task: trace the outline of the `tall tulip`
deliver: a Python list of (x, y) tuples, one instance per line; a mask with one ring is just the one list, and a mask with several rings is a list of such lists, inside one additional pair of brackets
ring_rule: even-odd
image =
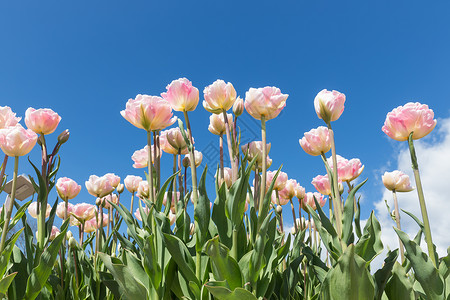
[(44, 135), (53, 133), (56, 129), (61, 119), (61, 118), (57, 113), (50, 109), (35, 109), (30, 107), (26, 110), (25, 115), (25, 123), (29, 129), (33, 130), (35, 133)]
[(228, 111), (233, 105), (235, 101), (237, 96), (236, 91), (233, 86), (230, 82), (226, 83), (222, 80), (218, 79), (212, 84), (206, 87), (203, 92), (205, 100), (203, 101), (203, 105), (206, 110), (212, 113), (217, 114), (221, 114), (223, 110)]
[(126, 188), (132, 195), (131, 201), (130, 212), (134, 211), (133, 210), (134, 195), (137, 190), (138, 190), (139, 184), (139, 183), (144, 180), (139, 176), (129, 175), (124, 179), (124, 183)]
[(331, 149), (331, 141), (328, 128), (323, 126), (319, 126), (319, 127), (315, 129), (311, 129), (309, 132), (305, 132), (303, 138), (299, 140), (300, 145), (305, 152), (311, 155), (316, 156), (323, 154), (327, 152)]
[(62, 177), (57, 180), (56, 184), (56, 188), (59, 196), (64, 200), (65, 206), (64, 220), (68, 219), (68, 200), (75, 198), (81, 190), (81, 186), (79, 185), (73, 180), (69, 178), (65, 177)]
[(112, 185), (110, 178), (106, 176), (99, 177), (95, 175), (90, 175), (89, 180), (85, 182), (86, 189), (87, 189), (90, 194), (96, 197), (103, 197), (109, 194), (114, 191), (114, 187)]
[(413, 103), (410, 102), (403, 106), (400, 106), (388, 113), (382, 130), (390, 137), (396, 140), (401, 141), (408, 140), (409, 147), (413, 171), (415, 179), (416, 185), (424, 226), (425, 239), (427, 243), (428, 252), (429, 256), (435, 267), (437, 267), (438, 263), (435, 256), (430, 225), (422, 186), (420, 176), (416, 153), (415, 150), (413, 140), (422, 138), (432, 131), (436, 125), (437, 121), (433, 119), (434, 117), (434, 112), (426, 105), (418, 103), (419, 102)]

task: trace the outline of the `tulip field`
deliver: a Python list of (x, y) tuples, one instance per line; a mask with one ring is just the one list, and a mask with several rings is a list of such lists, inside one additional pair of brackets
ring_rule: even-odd
[[(420, 159), (416, 154), (414, 142), (431, 133), (437, 124), (433, 110), (424, 104), (411, 102), (388, 111), (382, 130), (389, 138), (408, 146), (414, 178), (410, 178), (401, 170), (386, 172), (381, 179), (386, 189), (392, 192), (394, 207), (388, 208), (398, 240), (397, 247), (386, 252), (381, 239), (381, 226), (373, 211), (363, 225), (359, 193), (363, 191), (367, 180), (361, 179), (364, 166), (358, 158), (347, 159), (339, 155), (340, 141), (336, 139), (334, 126), (344, 112), (345, 95), (337, 91), (321, 90), (312, 101), (321, 126), (312, 129), (299, 137), (299, 150), (313, 156), (325, 175), (318, 175), (311, 181), (317, 192), (309, 192), (270, 158), (271, 136), (267, 134), (270, 121), (289, 108), (289, 96), (276, 87), (250, 88), (241, 99), (232, 84), (219, 79), (204, 88), (203, 95), (186, 77), (171, 81), (160, 96), (140, 94), (124, 103), (121, 116), (138, 130), (147, 134), (146, 147), (133, 153), (133, 167), (142, 170), (141, 176), (129, 175), (122, 179), (113, 173), (86, 176), (85, 184), (60, 176), (60, 148), (70, 147), (70, 134), (68, 129), (58, 135), (58, 126), (62, 117), (50, 108), (27, 108), (22, 119), (7, 106), (0, 107), (0, 147), (4, 154), (1, 172), (2, 183), (0, 191), (8, 195), (0, 214), (0, 299), (198, 299), (241, 300), (264, 299), (391, 299), (450, 299), (450, 254), (439, 258), (433, 240), (428, 213), (419, 171)], [(215, 164), (202, 167), (202, 154), (194, 145), (203, 137), (192, 130), (190, 113), (203, 108), (210, 113), (208, 130), (219, 141), (220, 153)], [(260, 139), (246, 143), (241, 143), (240, 118), (245, 113), (256, 120)], [(25, 163), (35, 170), (27, 178), (35, 194), (24, 201), (18, 202), (18, 174)], [(396, 193), (417, 193), (421, 216), (401, 210)], [(418, 230), (415, 236), (408, 236), (400, 221), (400, 215), (415, 220)], [(72, 203), (83, 187), (93, 196), (88, 203)], [(27, 155), (36, 146), (42, 151), (39, 161), (31, 160)], [(292, 229), (286, 229), (283, 220), (287, 211), (294, 222)], [(214, 186), (207, 186), (208, 169), (214, 173)], [(162, 153), (171, 157), (170, 164), (162, 163)], [(6, 174), (6, 164), (14, 165), (13, 174)], [(380, 266), (373, 263), (380, 255), (385, 262)], [(6, 192), (5, 187), (8, 180), (12, 181), (10, 191)], [(130, 205), (124, 205), (122, 199), (131, 199)], [(19, 238), (25, 242), (19, 246)]]

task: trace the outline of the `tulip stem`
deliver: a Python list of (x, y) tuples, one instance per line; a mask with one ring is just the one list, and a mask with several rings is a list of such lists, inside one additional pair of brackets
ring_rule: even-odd
[(220, 187), (224, 180), (224, 169), (223, 144), (223, 134), (220, 134), (219, 139), (220, 158), (220, 164), (219, 181), (219, 185)]
[(413, 142), (413, 132), (411, 132), (408, 141), (411, 158), (413, 171), (420, 205), (424, 226), (425, 239), (427, 244), (428, 252), (429, 256), (435, 267), (437, 267), (437, 263), (434, 249), (429, 221), (423, 190), (418, 166), (417, 158)]
[(148, 178), (149, 192), (150, 200), (153, 204), (154, 202), (154, 196), (153, 177), (152, 163), (151, 138), (151, 133), (153, 132), (149, 131), (147, 133), (147, 141), (149, 149), (148, 150)]
[(181, 160), (181, 150), (179, 150), (178, 155), (178, 168), (179, 172), (178, 177), (179, 185), (180, 197), (183, 197), (184, 194), (183, 189), (182, 171)]
[(342, 220), (341, 205), (342, 205), (339, 191), (338, 180), (338, 172), (336, 152), (334, 133), (331, 127), (331, 123), (327, 123), (328, 126), (331, 142), (332, 157), (333, 165), (332, 172), (333, 170), (333, 178), (332, 178), (334, 189), (334, 195), (333, 200), (334, 212), (336, 220), (336, 224), (339, 241), (342, 237)]
[[(331, 198), (333, 203), (334, 213), (334, 214), (332, 214), (332, 210), (330, 206), (330, 221), (332, 216), (333, 215), (334, 217), (336, 222), (336, 226), (339, 238), (340, 240), (341, 238), (341, 213), (340, 215), (341, 202), (336, 196), (336, 187), (334, 184), (335, 178), (330, 172), (331, 169), (324, 153), (321, 154), (324, 163), (326, 167), (328, 177), (330, 181), (330, 186), (333, 182), (332, 191), (332, 193)], [(334, 145), (333, 138), (332, 140), (332, 145)], [(339, 194), (339, 190), (337, 190), (338, 195)], [(332, 136), (330, 132), (330, 137)]]
[(135, 192), (133, 192), (131, 196), (131, 200), (130, 213), (133, 213), (133, 208), (134, 200), (134, 196)]
[(159, 131), (155, 131), (157, 132), (154, 132), (155, 136), (154, 140), (155, 144), (155, 167), (157, 175), (156, 188), (159, 192), (160, 186), (160, 157), (161, 159), (160, 153), (161, 155), (160, 148), (160, 135)]
[(237, 179), (237, 171), (234, 160), (234, 155), (233, 150), (231, 137), (230, 130), (230, 125), (228, 121), (227, 114), (225, 110), (222, 111), (223, 114), (226, 132), (227, 138), (227, 142), (230, 159), (230, 163), (232, 168), (232, 182), (235, 182)]
[(259, 208), (259, 215), (263, 214), (262, 213), (262, 208), (264, 207), (263, 203), (266, 190), (267, 160), (267, 154), (266, 135), (266, 131), (265, 116), (261, 114), (261, 122), (262, 144), (262, 166), (261, 183), (260, 187)]
[(255, 211), (259, 211), (259, 202), (260, 204), (259, 197), (260, 177), (259, 174), (259, 167), (257, 163), (255, 163), (255, 181), (253, 193), (254, 203)]
[[(178, 204), (177, 189), (177, 180), (175, 177), (173, 180), (173, 190), (175, 201), (175, 212), (176, 214), (178, 210), (177, 208)], [(173, 156), (173, 173), (174, 175), (177, 171), (177, 156), (175, 153)], [(181, 193), (180, 194), (181, 196)]]
[(42, 176), (44, 183), (44, 192), (45, 194), (41, 201), (38, 200), (37, 210), (38, 218), (38, 246), (41, 250), (44, 248), (45, 232), (45, 223), (47, 204), (48, 189), (47, 184), (48, 184), (47, 171), (48, 162), (47, 153), (47, 148), (44, 134), (41, 134), (39, 138), (41, 142), (42, 154)]
[(298, 232), (298, 228), (296, 220), (295, 209), (292, 199), (292, 198), (289, 199), (291, 205), (292, 215), (293, 213), (294, 228), (297, 235)]
[(190, 157), (191, 175), (192, 179), (192, 197), (194, 204), (194, 209), (196, 206), (198, 201), (197, 182), (197, 175), (196, 168), (194, 151), (195, 151), (193, 140), (192, 133), (188, 116), (187, 111), (183, 110), (185, 111), (183, 111), (188, 131), (188, 137), (190, 141), (190, 145), (189, 149)]
[[(399, 208), (397, 199), (397, 195), (395, 190), (393, 190), (393, 195), (395, 211), (395, 218), (397, 226), (398, 229), (401, 230), (400, 219)], [(401, 241), (400, 236), (398, 239), (399, 241), (399, 245), (401, 257), (401, 261), (403, 265), (405, 259), (404, 256), (404, 250), (403, 245)]]
[(2, 187), (3, 189), (3, 181), (5, 180), (3, 180), (5, 172), (8, 159), (8, 155), (5, 154), (4, 161), (3, 159), (2, 167), (0, 175), (0, 184)]
[(0, 246), (0, 254), (2, 253), (5, 247), (6, 238), (9, 224), (15, 199), (16, 187), (18, 168), (19, 157), (17, 156), (15, 157), (14, 170), (13, 177), (12, 190), (11, 192), (9, 206), (5, 209), (7, 209), (2, 232)]

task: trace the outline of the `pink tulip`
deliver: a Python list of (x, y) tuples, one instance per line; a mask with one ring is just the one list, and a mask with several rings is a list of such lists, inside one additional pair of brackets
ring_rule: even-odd
[[(224, 167), (224, 181), (225, 183), (227, 188), (230, 188), (233, 182), (232, 181), (232, 169), (227, 167)], [(223, 182), (219, 182), (219, 187), (222, 183)], [(216, 173), (215, 178), (217, 178), (217, 174)]]
[[(32, 217), (37, 219), (38, 215), (37, 211), (38, 205), (38, 203), (36, 202), (32, 202), (28, 207), (28, 212), (30, 215)], [(50, 214), (52, 208), (48, 203), (47, 206), (45, 218), (48, 218)]]
[[(226, 125), (224, 121), (224, 117), (223, 114), (212, 114), (209, 118), (210, 120), (210, 124), (208, 128), (208, 130), (212, 133), (216, 135), (221, 135), (225, 133), (226, 131)], [(232, 114), (227, 114), (227, 119), (229, 126), (233, 126), (233, 118)]]
[(324, 195), (331, 195), (331, 187), (328, 175), (322, 176), (323, 175), (319, 175), (315, 177), (314, 177), (311, 183), (315, 187), (318, 192)]
[[(274, 185), (273, 190), (278, 191), (279, 191), (283, 190), (286, 185), (286, 183), (288, 179), (288, 177), (286, 173), (280, 171)], [(266, 189), (268, 189), (273, 180), (274, 177), (277, 172), (278, 171), (268, 171), (266, 177)]]
[(289, 204), (289, 200), (290, 199), (279, 196), (277, 199), (277, 197), (275, 189), (272, 193), (271, 200), (272, 204), (280, 205), (282, 206), (287, 204), (288, 202)]
[(54, 239), (60, 232), (59, 228), (55, 227), (57, 226), (52, 226), (52, 228), (51, 233), (49, 237), (49, 241), (55, 240)]
[[(170, 205), (171, 209), (175, 209), (175, 203), (176, 199), (180, 199), (180, 192), (177, 192), (176, 195), (177, 198), (175, 198), (175, 194), (173, 193), (171, 194), (172, 198)], [(168, 192), (165, 192), (163, 200), (163, 205), (166, 206), (167, 206), (168, 196)]]
[(7, 127), (16, 126), (21, 119), (20, 117), (16, 117), (16, 114), (12, 112), (11, 108), (7, 106), (0, 106), (0, 129), (6, 128)]
[(172, 154), (183, 154), (183, 155), (188, 153), (188, 149), (183, 137), (181, 133), (181, 131), (178, 127), (176, 128), (172, 128), (161, 132), (160, 135), (160, 144), (161, 150), (167, 153)]
[(305, 198), (306, 196), (305, 188), (298, 184), (298, 185), (295, 189), (295, 193), (297, 198), (300, 200)]
[[(364, 166), (359, 159), (354, 158), (350, 160), (348, 160), (339, 155), (336, 156), (338, 168), (338, 175), (339, 181), (345, 182), (349, 182), (359, 177), (362, 172), (364, 168)], [(331, 169), (334, 169), (333, 164), (332, 157), (331, 157), (327, 159)]]
[(317, 156), (327, 152), (331, 149), (331, 141), (328, 128), (320, 125), (317, 129), (312, 129), (308, 132), (304, 133), (304, 137), (299, 140), (300, 145), (306, 153), (311, 154), (309, 155)]
[[(65, 202), (61, 202), (57, 204), (56, 215), (63, 220), (64, 220), (65, 208)], [(67, 211), (69, 217), (72, 210), (74, 205), (70, 203), (68, 203), (68, 209)]]
[(185, 78), (181, 78), (173, 81), (166, 87), (167, 92), (160, 95), (169, 102), (174, 111), (194, 111), (199, 101), (199, 92), (197, 88), (193, 87), (191, 82)]
[(303, 200), (304, 205), (308, 205), (314, 209), (312, 210), (316, 210), (317, 208), (314, 199), (315, 198), (322, 208), (325, 205), (326, 201), (325, 197), (321, 194), (316, 192), (312, 193), (313, 192), (308, 192)]
[[(203, 157), (202, 153), (200, 151), (194, 150), (195, 164), (196, 167), (199, 167), (201, 165)], [(187, 163), (190, 167), (190, 159), (189, 154), (186, 154), (184, 158), (185, 159), (187, 159)]]
[(391, 191), (402, 192), (408, 192), (413, 190), (414, 188), (410, 186), (410, 181), (409, 176), (398, 170), (396, 170), (392, 172), (385, 172), (382, 178), (383, 183), (387, 189)]
[(117, 205), (118, 205), (119, 201), (118, 195), (116, 194), (109, 194), (104, 197), (100, 198), (97, 198), (105, 209), (107, 209), (111, 208), (109, 201)]
[(168, 102), (160, 97), (144, 95), (138, 94), (135, 99), (129, 99), (126, 105), (126, 109), (120, 112), (124, 118), (136, 127), (149, 131), (161, 130), (173, 124), (177, 118), (173, 117), (172, 108)]
[(110, 182), (112, 186), (112, 187), (117, 188), (120, 183), (120, 177), (116, 175), (113, 173), (108, 173), (104, 175), (105, 177), (109, 178)]
[(84, 203), (79, 203), (75, 205), (72, 208), (71, 214), (72, 214), (78, 218), (78, 220), (86, 221), (90, 220), (96, 216), (97, 211), (95, 206), (90, 204)]
[[(143, 149), (137, 150), (135, 151), (131, 157), (134, 163), (133, 166), (135, 168), (144, 168), (148, 166), (148, 151), (149, 147), (147, 144)], [(155, 157), (153, 154), (154, 152), (154, 145), (151, 146), (152, 152), (152, 163), (154, 163)], [(160, 148), (160, 157), (162, 154), (162, 152)]]
[(331, 91), (324, 89), (318, 93), (314, 100), (314, 106), (318, 117), (324, 120), (327, 124), (332, 121), (336, 121), (341, 115), (344, 109), (345, 95), (335, 90)]
[(213, 84), (206, 87), (203, 92), (205, 100), (203, 101), (203, 105), (206, 110), (210, 112), (215, 114), (219, 114), (224, 111), (228, 111), (233, 105), (236, 99), (236, 91), (233, 86), (230, 82), (226, 83), (222, 80), (217, 79)]
[(175, 214), (171, 211), (169, 211), (169, 215), (168, 215), (171, 227), (175, 222), (176, 220), (176, 214)]
[(138, 190), (139, 182), (141, 182), (143, 180), (141, 176), (128, 175), (124, 180), (125, 186), (128, 191), (133, 194), (134, 193)]
[[(256, 164), (259, 166), (263, 165), (262, 164), (262, 142), (260, 141), (255, 141), (242, 145), (241, 148), (244, 155), (248, 152), (248, 160), (251, 161), (256, 157)], [(269, 153), (272, 144), (268, 143), (266, 145), (267, 153)], [(269, 167), (269, 165), (266, 166)]]
[(285, 199), (291, 199), (295, 197), (296, 195), (296, 190), (298, 187), (299, 186), (296, 180), (294, 179), (290, 179), (286, 181), (285, 187), (281, 190), (279, 192), (280, 197), (284, 198)]
[(15, 126), (0, 129), (0, 147), (5, 154), (11, 157), (22, 156), (28, 154), (32, 150), (36, 143), (37, 139), (36, 133), (29, 129), (25, 130), (19, 123)]
[(434, 114), (433, 110), (429, 109), (427, 105), (418, 103), (419, 102), (414, 103), (410, 102), (403, 106), (399, 106), (389, 113), (388, 113), (382, 130), (391, 138), (398, 141), (406, 141), (412, 131), (413, 133), (412, 139), (419, 139), (430, 133), (436, 125), (437, 121), (432, 118), (434, 118)]
[[(95, 231), (96, 230), (101, 227), (106, 227), (109, 223), (109, 215), (104, 213), (103, 214), (103, 218), (99, 217), (97, 223), (97, 219), (95, 217), (85, 222), (84, 228), (84, 232), (86, 233), (90, 233)], [(101, 220), (101, 219), (103, 219), (103, 224)], [(102, 226), (99, 225), (102, 223)]]
[[(141, 209), (137, 208), (135, 213), (134, 214), (137, 220), (138, 219), (140, 221), (142, 221), (142, 217), (140, 211), (140, 210)], [(146, 215), (148, 215), (150, 210), (149, 209), (148, 207), (143, 207), (143, 210)]]
[(62, 177), (57, 180), (56, 187), (58, 194), (62, 199), (67, 200), (75, 198), (81, 190), (81, 186), (79, 185), (73, 180), (69, 178), (65, 177)]
[(243, 114), (244, 108), (244, 102), (242, 98), (238, 97), (237, 96), (236, 100), (233, 105), (233, 112), (236, 117), (238, 117)]
[(36, 110), (30, 107), (26, 110), (25, 115), (25, 123), (29, 129), (33, 130), (36, 134), (49, 134), (53, 133), (56, 129), (61, 119), (61, 118), (57, 113), (50, 109), (40, 109)]
[(256, 88), (251, 88), (246, 92), (245, 103), (244, 102), (245, 108), (250, 115), (256, 119), (260, 120), (263, 115), (266, 121), (274, 118), (278, 116), (282, 109), (285, 107), (288, 94), (282, 94), (279, 88), (273, 87)]
[(85, 184), (86, 188), (90, 194), (96, 197), (103, 197), (109, 194), (113, 191), (114, 191), (114, 187), (112, 186), (111, 179), (107, 176), (105, 176), (99, 177), (95, 175), (90, 175), (89, 180), (85, 182)]
[(137, 192), (137, 196), (142, 199), (146, 199), (149, 198), (149, 188), (148, 181), (144, 180), (146, 181), (142, 180), (144, 181), (139, 182), (139, 184)]

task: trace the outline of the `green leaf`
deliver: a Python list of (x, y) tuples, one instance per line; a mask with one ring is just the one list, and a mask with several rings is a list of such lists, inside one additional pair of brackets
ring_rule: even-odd
[(249, 271), (248, 276), (243, 275), (245, 278), (249, 278), (249, 282), (253, 287), (259, 276), (259, 274), (265, 265), (265, 261), (264, 252), (266, 244), (268, 238), (267, 233), (271, 219), (272, 213), (269, 213), (266, 217), (259, 230), (257, 235), (254, 248), (252, 251), (251, 257), (249, 261)]
[(368, 179), (366, 179), (351, 190), (345, 202), (343, 216), (342, 225), (343, 223), (342, 230), (342, 240), (348, 245), (350, 244), (350, 240), (352, 235), (353, 235), (353, 226), (352, 226), (354, 214), (354, 200), (356, 192), (366, 183)]
[(207, 197), (205, 181), (208, 167), (206, 166), (203, 171), (200, 181), (199, 186), (199, 195), (197, 204), (194, 210), (194, 215), (196, 234), (196, 251), (199, 252), (203, 247), (207, 239), (208, 235), (208, 229), (210, 221), (210, 203), (208, 197)]
[[(171, 175), (165, 182), (162, 186), (160, 190), (157, 195), (156, 199), (156, 203), (157, 211), (161, 211), (162, 206), (165, 193), (169, 184), (171, 184), (173, 180), (178, 174), (181, 171), (177, 171), (177, 172)], [(171, 197), (168, 197), (168, 199), (171, 199)], [(170, 205), (166, 206), (170, 208)]]
[(61, 233), (55, 237), (55, 238), (44, 251), (40, 257), (38, 266), (33, 269), (28, 279), (26, 289), (25, 295), (24, 299), (34, 299), (37, 297), (44, 286), (53, 269), (54, 264), (56, 260), (61, 244), (66, 234), (67, 228), (68, 228), (69, 220), (66, 220), (61, 227)]
[(143, 259), (145, 271), (148, 274), (146, 279), (151, 281), (155, 289), (159, 288), (161, 284), (162, 276), (161, 266), (158, 263), (158, 257), (156, 251), (154, 239), (154, 235), (152, 233), (144, 242), (143, 254)]
[(386, 285), (385, 292), (388, 298), (394, 300), (414, 300), (415, 296), (413, 290), (413, 286), (411, 282), (408, 278), (406, 273), (403, 267), (396, 261), (393, 267), (392, 276)]
[(375, 216), (373, 210), (364, 228), (362, 237), (358, 241), (355, 246), (355, 252), (367, 262), (371, 261), (379, 254), (383, 251), (383, 245), (381, 241), (381, 227), (378, 221)]
[(16, 272), (6, 276), (0, 280), (0, 296), (4, 297), (7, 293), (8, 289), (14, 278), (17, 274), (17, 272)]
[(208, 290), (216, 299), (221, 300), (237, 300), (235, 299), (244, 300), (255, 300), (257, 299), (253, 294), (246, 290), (242, 288), (237, 288), (233, 291), (232, 291), (224, 286), (220, 283), (216, 282), (209, 282), (205, 284), (205, 285)]
[(375, 282), (375, 300), (381, 300), (384, 292), (385, 288), (387, 282), (391, 276), (392, 272), (392, 269), (398, 257), (398, 249), (397, 249), (393, 251), (389, 251), (382, 267), (382, 268), (375, 272), (374, 276)]
[(360, 200), (360, 198), (359, 196), (357, 203), (357, 211), (356, 211), (354, 220), (355, 224), (355, 232), (359, 240), (359, 237), (360, 239), (362, 235), (361, 231), (360, 218), (360, 212), (361, 212), (359, 200)]
[(242, 275), (238, 264), (229, 254), (229, 249), (218, 241), (218, 236), (214, 237), (216, 238), (211, 239), (206, 243), (204, 252), (210, 257), (211, 261), (211, 265), (212, 271), (216, 280), (221, 281), (225, 280), (228, 284), (230, 289), (233, 290), (238, 287), (242, 287), (243, 285)]
[(444, 282), (442, 277), (429, 258), (415, 242), (409, 239), (408, 235), (395, 227), (394, 229), (403, 243), (405, 247), (406, 252), (405, 253), (406, 257), (410, 260), (412, 266), (415, 272), (415, 277), (422, 287), (426, 295), (432, 300), (437, 299), (443, 299), (445, 292)]
[(11, 254), (14, 248), (15, 243), (23, 230), (23, 228), (22, 228), (12, 236), (10, 240), (6, 242), (6, 246), (0, 256), (0, 278), (3, 278), (4, 275), (8, 269), (8, 265), (10, 261)]
[(225, 213), (226, 193), (226, 188), (224, 184), (216, 190), (217, 197), (214, 203), (211, 218), (215, 224), (218, 231), (221, 243), (225, 244), (228, 248), (232, 248), (232, 225), (231, 221), (227, 218)]
[(129, 267), (125, 265), (121, 264), (120, 260), (116, 258), (111, 257), (106, 254), (99, 252), (98, 255), (101, 259), (106, 267), (112, 274), (119, 285), (122, 296), (125, 299), (147, 299), (147, 291), (145, 287), (137, 279), (136, 281), (135, 275)]
[(179, 269), (187, 281), (191, 281), (195, 282), (200, 287), (200, 283), (197, 278), (195, 274), (195, 264), (189, 251), (184, 243), (180, 239), (175, 236), (169, 234), (163, 233), (164, 242), (173, 259), (177, 264)]
[(322, 291), (324, 299), (343, 300), (373, 299), (374, 295), (374, 284), (371, 276), (366, 266), (365, 260), (355, 254), (355, 247), (352, 243), (339, 259), (334, 267), (329, 271), (322, 287)]

